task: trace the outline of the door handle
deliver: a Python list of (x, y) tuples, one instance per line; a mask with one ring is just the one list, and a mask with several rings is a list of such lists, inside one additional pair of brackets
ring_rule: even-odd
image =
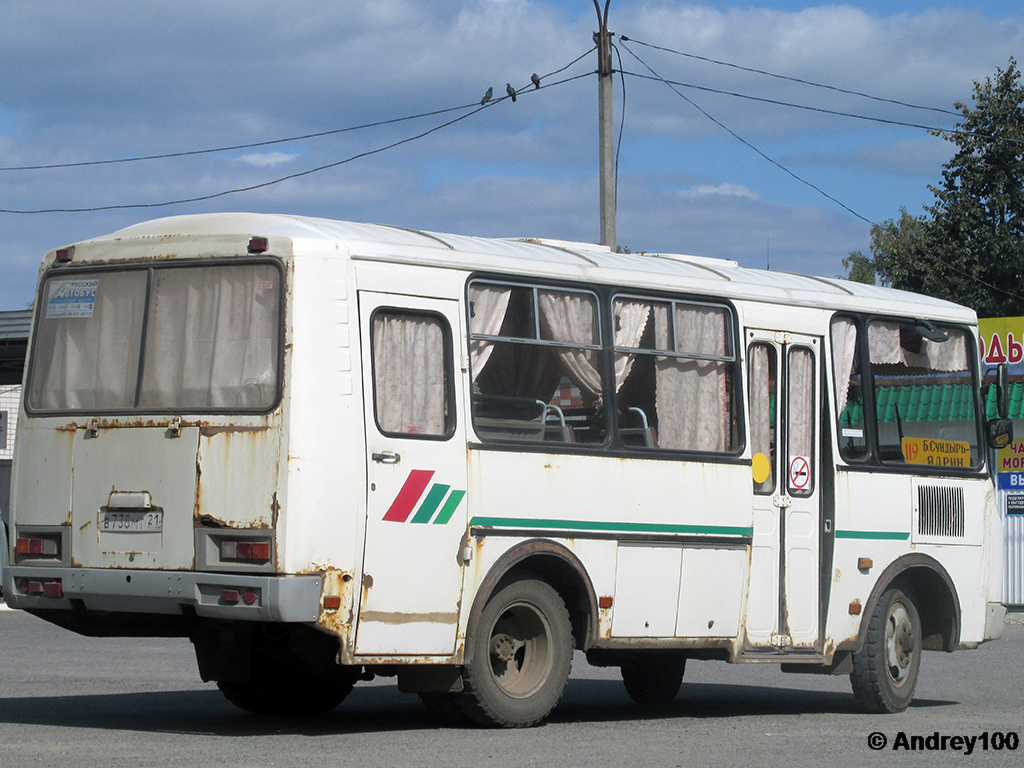
[(384, 452), (374, 453), (370, 456), (374, 462), (385, 464), (397, 464), (401, 459), (400, 454), (392, 451), (386, 451)]

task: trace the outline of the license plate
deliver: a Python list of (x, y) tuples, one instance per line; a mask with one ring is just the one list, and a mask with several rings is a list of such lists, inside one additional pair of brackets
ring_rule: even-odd
[(104, 532), (118, 532), (135, 533), (162, 532), (163, 510), (117, 511), (110, 511), (106, 510), (101, 512), (100, 521), (100, 530)]

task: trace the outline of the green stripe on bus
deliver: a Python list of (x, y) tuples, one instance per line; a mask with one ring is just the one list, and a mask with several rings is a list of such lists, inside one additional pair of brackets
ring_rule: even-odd
[(410, 522), (413, 523), (428, 523), (449, 490), (451, 486), (435, 483), (428, 492), (421, 505)]
[(444, 525), (448, 522), (466, 494), (466, 490), (456, 490), (451, 493), (434, 522), (434, 524)]
[(546, 519), (530, 519), (483, 517), (474, 517), (469, 524), (476, 527), (562, 529), (569, 530), (623, 532), (696, 534), (743, 536), (753, 536), (753, 527), (686, 525), (647, 523), (581, 521)]
[(858, 539), (881, 540), (907, 540), (910, 536), (909, 532), (864, 531), (857, 531), (837, 530), (835, 536), (840, 539)]

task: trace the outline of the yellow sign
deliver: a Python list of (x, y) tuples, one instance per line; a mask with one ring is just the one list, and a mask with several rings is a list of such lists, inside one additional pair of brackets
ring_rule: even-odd
[(1013, 367), (1024, 363), (1024, 317), (1008, 317), (1004, 318), (987, 318), (979, 320), (979, 332), (983, 365), (990, 366), (1005, 362)]
[(928, 438), (903, 437), (901, 442), (903, 454), (906, 462), (912, 464), (948, 467), (971, 467), (971, 453), (970, 444), (965, 441), (940, 440)]
[(1007, 446), (998, 451), (997, 472), (1024, 472), (1024, 441), (1016, 440)]

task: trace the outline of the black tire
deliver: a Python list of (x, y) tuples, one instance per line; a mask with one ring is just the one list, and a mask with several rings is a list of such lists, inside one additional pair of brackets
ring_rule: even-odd
[(685, 658), (672, 656), (655, 656), (623, 664), (621, 668), (622, 679), (628, 694), (633, 701), (642, 705), (664, 705), (675, 699), (680, 689), (685, 669)]
[(572, 631), (568, 612), (560, 595), (548, 584), (535, 580), (523, 580), (508, 585), (492, 596), (482, 611), (473, 636), (469, 641), (472, 661), (464, 668), (464, 692), (455, 697), (459, 707), (473, 721), (485, 725), (512, 728), (533, 726), (543, 721), (560, 700), (570, 673), (573, 649)]
[(230, 702), (252, 713), (264, 715), (304, 716), (320, 715), (335, 709), (352, 690), (356, 677), (349, 670), (340, 668), (335, 672), (318, 676), (309, 671), (285, 667), (274, 667), (255, 672), (252, 679), (246, 682), (222, 681), (217, 683), (219, 689)]
[(874, 713), (896, 713), (905, 710), (912, 700), (917, 683), (922, 650), (922, 634), (920, 617), (910, 594), (902, 589), (891, 587), (884, 592), (872, 610), (863, 647), (853, 657), (853, 671), (850, 676), (853, 691), (865, 710)]

